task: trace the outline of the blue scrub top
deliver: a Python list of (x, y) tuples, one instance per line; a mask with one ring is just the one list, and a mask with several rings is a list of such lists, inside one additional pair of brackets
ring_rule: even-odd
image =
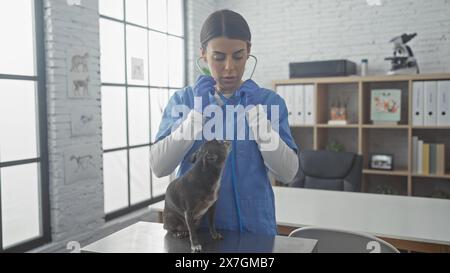
[[(276, 235), (277, 231), (275, 212), (274, 194), (267, 174), (268, 170), (265, 165), (263, 158), (257, 144), (254, 140), (249, 140), (249, 132), (248, 123), (245, 122), (246, 140), (237, 140), (236, 145), (236, 178), (237, 176), (236, 187), (239, 203), (242, 227), (244, 232), (250, 232), (259, 234)], [(222, 176), (219, 198), (216, 204), (216, 228), (221, 229), (239, 231), (240, 229), (232, 182), (231, 156), (228, 157)], [(182, 117), (172, 117), (172, 110), (175, 105), (184, 105), (193, 110), (194, 101), (193, 88), (188, 86), (176, 92), (171, 98), (165, 109), (159, 131), (156, 137), (157, 142), (170, 135), (173, 126), (178, 127), (183, 121)], [(292, 137), (288, 122), (288, 111), (284, 100), (273, 91), (261, 87), (259, 91), (262, 99), (262, 105), (267, 105), (267, 116), (270, 121), (272, 117), (270, 105), (279, 105), (279, 135), (286, 144), (297, 153), (298, 149)], [(198, 150), (205, 140), (196, 141), (191, 149), (187, 152), (182, 161), (178, 172), (177, 177), (183, 176), (192, 166), (190, 162), (191, 155)], [(242, 102), (239, 92), (227, 100), (227, 105), (236, 105)], [(215, 98), (210, 94), (210, 103), (217, 105)], [(204, 217), (201, 226), (206, 227), (207, 217)], [(244, 124), (233, 119), (235, 124)], [(224, 114), (224, 122), (227, 123), (226, 114)], [(227, 128), (224, 124), (224, 136)]]

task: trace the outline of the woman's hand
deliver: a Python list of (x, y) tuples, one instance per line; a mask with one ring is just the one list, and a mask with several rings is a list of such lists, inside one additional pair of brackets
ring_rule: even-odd
[(255, 106), (262, 103), (261, 93), (259, 91), (259, 86), (252, 80), (246, 80), (241, 86), (239, 90), (241, 91), (244, 97), (244, 105), (245, 107), (250, 106)]
[[(205, 108), (210, 104), (210, 100), (209, 95), (214, 95), (216, 82), (213, 77), (209, 76), (208, 76), (203, 75), (199, 76), (195, 85), (193, 88), (194, 100), (194, 109), (198, 112), (202, 113)], [(196, 103), (196, 100), (198, 100), (201, 99), (201, 103)]]

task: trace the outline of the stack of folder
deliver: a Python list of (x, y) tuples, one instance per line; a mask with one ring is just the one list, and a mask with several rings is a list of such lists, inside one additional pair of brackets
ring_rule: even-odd
[(299, 84), (295, 85), (283, 85), (277, 86), (277, 92), (285, 101), (288, 111), (288, 121), (290, 126), (309, 125), (314, 125), (316, 122), (316, 95), (314, 85), (306, 85)]
[(413, 84), (413, 126), (450, 126), (450, 81), (415, 81)]
[(431, 174), (440, 175), (445, 175), (445, 145), (443, 144), (425, 143), (417, 137), (413, 137), (413, 173), (427, 175)]

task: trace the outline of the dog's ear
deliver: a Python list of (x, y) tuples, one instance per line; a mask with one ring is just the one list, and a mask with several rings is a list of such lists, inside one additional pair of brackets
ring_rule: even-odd
[(196, 152), (192, 154), (189, 161), (193, 164), (197, 161), (199, 153), (200, 153), (200, 150), (197, 150)]

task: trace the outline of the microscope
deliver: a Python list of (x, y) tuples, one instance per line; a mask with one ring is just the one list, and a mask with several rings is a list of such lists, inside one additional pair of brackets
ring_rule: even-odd
[(419, 68), (418, 63), (411, 49), (407, 44), (409, 42), (415, 37), (417, 36), (417, 33), (410, 34), (406, 34), (393, 38), (390, 42), (394, 44), (394, 56), (386, 58), (384, 59), (391, 62), (391, 68), (387, 75), (410, 74), (419, 74), (420, 72)]

